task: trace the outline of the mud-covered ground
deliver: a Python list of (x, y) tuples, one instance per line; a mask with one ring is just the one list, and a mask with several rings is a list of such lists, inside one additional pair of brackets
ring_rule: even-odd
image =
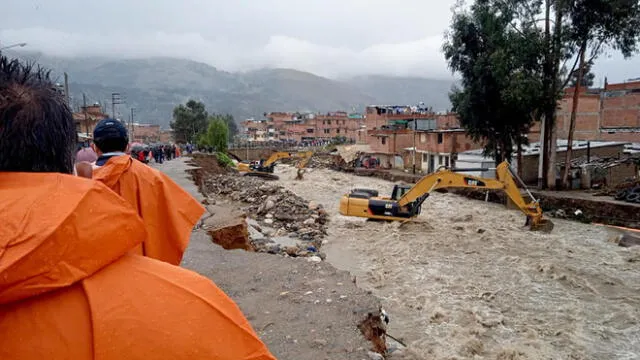
[(609, 241), (616, 235), (606, 228), (556, 219), (552, 234), (535, 233), (524, 228), (524, 216), (517, 211), (505, 209), (502, 205), (471, 200), (452, 194), (433, 193), (425, 202), (419, 223), (400, 226), (396, 223), (368, 222), (363, 219), (338, 215), (339, 196), (355, 187), (369, 187), (389, 195), (393, 184), (387, 181), (321, 169), (308, 169), (303, 181), (295, 181), (295, 169), (284, 165), (276, 167), (280, 184), (302, 197), (321, 203), (330, 215), (327, 243), (323, 248), (330, 263), (355, 275), (359, 286), (371, 291), (381, 299), (392, 319), (388, 333), (407, 342), (410, 348), (428, 359), (637, 359), (640, 353), (640, 251), (638, 247), (622, 248)]
[[(202, 230), (195, 230), (192, 235), (190, 243), (181, 265), (211, 279), (237, 303), (259, 336), (278, 360), (367, 360), (373, 345), (364, 338), (357, 326), (367, 313), (378, 309), (379, 300), (353, 283), (351, 274), (341, 271), (325, 262), (315, 262), (307, 258), (287, 258), (283, 256), (237, 250), (225, 250), (213, 243), (208, 235)], [(181, 158), (153, 166), (166, 173), (199, 200), (205, 200), (190, 178), (206, 178), (212, 173), (221, 172), (218, 166), (205, 156), (198, 162), (204, 169), (191, 169), (187, 175), (189, 159)], [(388, 358), (392, 360), (419, 360), (410, 350), (399, 349), (392, 352)], [(229, 207), (229, 212), (238, 210), (243, 204), (222, 200), (218, 206)], [(204, 342), (216, 334), (200, 334)]]

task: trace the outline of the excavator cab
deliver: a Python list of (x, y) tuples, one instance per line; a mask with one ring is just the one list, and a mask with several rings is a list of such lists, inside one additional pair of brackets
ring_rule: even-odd
[(400, 199), (405, 193), (411, 189), (411, 186), (404, 184), (396, 184), (393, 189), (391, 199), (396, 201)]

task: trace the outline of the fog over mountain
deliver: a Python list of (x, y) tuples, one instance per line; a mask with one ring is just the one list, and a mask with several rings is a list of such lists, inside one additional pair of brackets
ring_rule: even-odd
[[(211, 111), (232, 112), (236, 117), (257, 116), (270, 110), (316, 110), (359, 109), (370, 102), (411, 104), (422, 101), (442, 111), (448, 107), (447, 93), (454, 78), (447, 68), (441, 49), (456, 0), (429, 1), (417, 0), (272, 0), (256, 1), (192, 0), (176, 1), (154, 0), (113, 0), (108, 3), (73, 0), (44, 1), (40, 0), (7, 1), (0, 12), (0, 48), (23, 42), (30, 56), (71, 76), (73, 97), (78, 101), (84, 91), (92, 101), (106, 101), (114, 90), (127, 95), (128, 106), (135, 106), (141, 119), (166, 123), (174, 105), (192, 97), (203, 99)], [(595, 62), (596, 85), (601, 85), (606, 77), (612, 83), (640, 76), (637, 57), (625, 61), (617, 54), (605, 54)]]

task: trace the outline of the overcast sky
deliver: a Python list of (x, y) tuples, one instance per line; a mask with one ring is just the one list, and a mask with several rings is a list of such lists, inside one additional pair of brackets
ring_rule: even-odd
[[(451, 8), (456, 0), (164, 0), (112, 0), (108, 1), (74, 0), (4, 0), (0, 12), (0, 46), (20, 42), (28, 42), (27, 49), (41, 51), (53, 55), (80, 56), (90, 55), (124, 57), (166, 56), (183, 57), (207, 63), (228, 71), (246, 70), (264, 67), (278, 67), (293, 68), (331, 77), (367, 74), (402, 75), (447, 78), (451, 77), (440, 50), (451, 16)], [(595, 65), (599, 83), (606, 75), (612, 82), (640, 76), (640, 57), (625, 61), (615, 54), (612, 58), (602, 57)]]

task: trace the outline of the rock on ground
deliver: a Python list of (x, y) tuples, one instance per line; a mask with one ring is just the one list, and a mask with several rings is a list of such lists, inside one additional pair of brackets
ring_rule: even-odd
[[(248, 232), (252, 247), (259, 252), (277, 253), (289, 256), (316, 256), (325, 257), (319, 251), (322, 244), (322, 239), (326, 233), (328, 215), (321, 205), (315, 202), (310, 202), (279, 186), (259, 178), (239, 176), (238, 174), (215, 174), (211, 176), (201, 174), (200, 188), (207, 196), (207, 203), (213, 203), (220, 204), (221, 200), (232, 203), (235, 208), (240, 207), (254, 221), (266, 225), (264, 232), (256, 225)], [(289, 238), (296, 239), (294, 245), (284, 247), (278, 239)]]

